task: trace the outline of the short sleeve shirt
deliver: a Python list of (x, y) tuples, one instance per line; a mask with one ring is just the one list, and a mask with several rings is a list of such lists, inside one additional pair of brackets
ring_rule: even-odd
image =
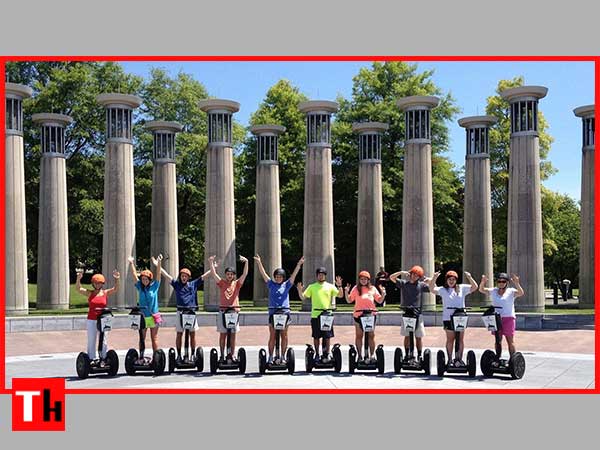
[[(365, 309), (375, 310), (376, 308), (375, 302), (379, 302), (381, 299), (381, 295), (377, 289), (372, 285), (368, 290), (364, 289), (360, 295), (357, 286), (354, 286), (349, 295), (349, 302), (354, 302), (355, 304), (353, 316), (358, 319), (363, 314), (360, 310), (367, 310)], [(376, 310), (371, 313), (376, 315)]]
[(401, 306), (412, 306), (419, 307), (422, 305), (422, 301), (421, 297), (423, 293), (428, 293), (430, 292), (428, 284), (427, 284), (419, 280), (417, 283), (412, 283), (407, 280), (396, 279), (396, 285), (401, 292)]
[(515, 297), (517, 290), (513, 288), (507, 288), (502, 296), (499, 293), (498, 288), (494, 288), (490, 291), (490, 295), (492, 300), (492, 306), (497, 306), (503, 308), (496, 311), (503, 317), (516, 317), (516, 313), (514, 305)]
[(435, 286), (434, 293), (438, 295), (442, 298), (443, 307), (442, 320), (447, 321), (451, 320), (451, 317), (455, 310), (450, 308), (465, 308), (465, 298), (470, 292), (472, 286), (465, 284), (458, 285), (458, 292), (453, 288), (449, 289), (444, 287)]
[(147, 288), (144, 288), (142, 283), (140, 279), (135, 285), (139, 295), (138, 304), (142, 308), (142, 312), (145, 317), (149, 317), (153, 314), (157, 314), (159, 310), (158, 305), (158, 292), (160, 285), (160, 281), (155, 280), (151, 282)]
[(330, 309), (332, 304), (331, 302), (332, 298), (336, 297), (338, 293), (338, 288), (333, 284), (326, 282), (320, 283), (316, 282), (312, 284), (303, 292), (303, 296), (311, 299), (312, 309), (311, 314), (311, 318), (317, 318), (322, 313), (321, 309)]
[(171, 279), (171, 285), (175, 291), (176, 294), (177, 306), (188, 307), (197, 307), (197, 292), (199, 288), (203, 286), (203, 281), (200, 277), (198, 279), (190, 281), (184, 284), (179, 280)]
[(230, 283), (223, 279), (216, 283), (220, 290), (220, 306), (222, 307), (239, 306), (239, 293), (243, 285), (238, 279)]
[(280, 307), (285, 308), (290, 308), (289, 297), (289, 292), (292, 287), (292, 284), (290, 280), (288, 280), (280, 284), (277, 283), (271, 279), (266, 283), (269, 291), (269, 315), (274, 314), (276, 308)]

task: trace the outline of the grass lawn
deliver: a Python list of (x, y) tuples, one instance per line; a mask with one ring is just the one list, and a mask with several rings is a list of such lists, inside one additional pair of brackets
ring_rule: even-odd
[[(37, 285), (33, 284), (28, 284), (29, 298), (29, 315), (56, 315), (79, 314), (87, 314), (88, 309), (87, 304), (87, 298), (76, 291), (74, 284), (70, 286), (71, 299), (70, 308), (67, 310), (36, 310), (36, 300)], [(581, 309), (573, 308), (573, 304), (557, 305), (546, 305), (546, 314), (574, 314), (579, 315), (590, 314), (594, 314), (594, 309)], [(267, 312), (267, 308), (254, 306), (252, 300), (246, 299), (242, 299), (240, 302), (243, 311)], [(337, 305), (338, 311), (353, 311), (353, 305), (346, 304), (341, 298)], [(382, 308), (382, 311), (399, 311), (399, 304), (391, 304)], [(293, 311), (301, 311), (301, 301), (291, 301), (290, 306)], [(204, 304), (203, 291), (198, 291), (198, 303), (201, 308)], [(173, 312), (177, 309), (173, 307), (162, 307), (161, 312)], [(436, 311), (441, 311), (442, 307), (439, 303), (436, 307)], [(577, 290), (574, 290), (574, 295), (577, 295)]]

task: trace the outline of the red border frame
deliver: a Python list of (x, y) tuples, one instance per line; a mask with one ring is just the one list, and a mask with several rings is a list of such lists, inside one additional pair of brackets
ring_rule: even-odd
[[(224, 62), (296, 62), (300, 61), (311, 62), (403, 61), (416, 62), (450, 61), (469, 62), (565, 62), (586, 61), (595, 63), (595, 98), (596, 118), (600, 110), (600, 56), (410, 56), (393, 56), (389, 55), (371, 56), (286, 56), (279, 55), (265, 56), (232, 55), (228, 56), (57, 56), (38, 56), (0, 56), (0, 80), (5, 80), (5, 62), (10, 61), (132, 61), (165, 62), (188, 61)], [(420, 389), (225, 389), (65, 389), (66, 394), (301, 394), (369, 394), (376, 395), (399, 394), (600, 394), (598, 375), (600, 371), (600, 359), (595, 358), (595, 389)], [(12, 389), (7, 389), (5, 383), (5, 288), (0, 290), (0, 359), (0, 394), (12, 394)], [(5, 273), (5, 213), (0, 215), (0, 275)], [(0, 184), (5, 185), (5, 151), (4, 126), (0, 130)], [(595, 279), (600, 280), (600, 267), (598, 263), (600, 252), (597, 243), (599, 234), (595, 233)], [(598, 329), (600, 319), (596, 313), (595, 320), (595, 355), (600, 343)], [(594, 187), (595, 199), (595, 211), (600, 209), (599, 189), (597, 182)], [(596, 283), (595, 300), (596, 311), (600, 305), (600, 283)], [(0, 211), (5, 212), (5, 195), (0, 197)], [(5, 122), (5, 108), (0, 108), (0, 124)], [(0, 98), (4, 98), (5, 82), (0, 82)], [(595, 173), (599, 173), (600, 160), (595, 157)], [(600, 133), (596, 129), (595, 143)]]

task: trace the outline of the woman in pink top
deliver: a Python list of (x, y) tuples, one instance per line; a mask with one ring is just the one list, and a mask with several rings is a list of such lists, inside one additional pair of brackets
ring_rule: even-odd
[[(358, 360), (362, 359), (361, 350), (362, 352), (363, 331), (360, 325), (360, 318), (363, 314), (362, 310), (371, 310), (374, 316), (376, 313), (376, 306), (375, 302), (382, 304), (386, 294), (385, 288), (381, 286), (381, 295), (375, 287), (371, 285), (371, 277), (368, 271), (361, 271), (358, 276), (358, 283), (350, 290), (350, 284), (346, 285), (345, 290), (345, 298), (348, 303), (355, 303), (354, 312), (353, 314), (355, 323), (355, 344), (358, 355)], [(375, 337), (373, 331), (369, 336), (369, 346), (370, 354), (374, 356), (375, 350)], [(368, 357), (365, 354), (365, 359)]]
[(220, 311), (217, 318), (217, 331), (220, 333), (219, 342), (221, 353), (221, 359), (230, 358), (234, 361), (236, 337), (236, 333), (239, 331), (239, 324), (236, 328), (231, 330), (231, 336), (230, 345), (231, 355), (224, 355), (227, 332), (224, 323), (224, 314), (227, 307), (235, 307), (235, 310), (239, 312), (239, 293), (248, 273), (248, 259), (242, 256), (238, 257), (244, 264), (242, 276), (237, 280), (235, 268), (229, 267), (225, 267), (225, 279), (223, 279), (217, 274), (216, 269), (215, 256), (209, 256), (210, 274), (215, 280), (220, 291)]

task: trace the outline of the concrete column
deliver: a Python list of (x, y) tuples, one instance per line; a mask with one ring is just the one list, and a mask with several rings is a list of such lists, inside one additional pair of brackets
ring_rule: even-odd
[(107, 287), (113, 284), (112, 272), (115, 268), (121, 272), (121, 287), (116, 295), (112, 296), (109, 301), (112, 306), (123, 306), (132, 304), (136, 298), (136, 292), (127, 261), (129, 256), (136, 257), (135, 241), (134, 171), (133, 166), (132, 123), (132, 111), (143, 102), (138, 96), (114, 93), (106, 93), (98, 96), (97, 101), (106, 108), (106, 125), (104, 203), (103, 261), (102, 271), (107, 280)]
[(507, 269), (508, 274), (518, 274), (526, 294), (515, 303), (517, 311), (544, 312), (545, 306), (541, 204), (538, 123), (538, 101), (547, 95), (547, 88), (538, 86), (524, 86), (505, 90), (500, 95), (511, 104), (511, 136), (509, 168), (508, 217)]
[[(208, 114), (207, 172), (206, 181), (205, 252), (205, 268), (209, 268), (208, 257), (215, 254), (219, 262), (218, 272), (223, 278), (225, 268), (229, 266), (236, 268), (234, 191), (233, 170), (232, 125), (232, 114), (238, 111), (240, 106), (237, 102), (219, 99), (200, 100), (199, 107)], [(217, 311), (219, 303), (219, 291), (212, 277), (207, 279), (204, 289), (204, 307), (206, 311)]]
[(37, 309), (52, 309), (65, 310), (69, 308), (69, 256), (67, 190), (65, 159), (65, 127), (73, 120), (69, 116), (58, 114), (46, 113), (33, 115), (32, 120), (41, 126), (41, 156), (39, 206), (37, 301)]
[[(426, 276), (431, 276), (434, 271), (433, 203), (432, 197), (431, 139), (430, 110), (439, 104), (439, 99), (432, 96), (412, 96), (399, 99), (396, 104), (405, 113), (406, 133), (404, 156), (403, 215), (402, 228), (402, 270), (408, 270), (415, 265), (423, 266)], [(425, 294), (422, 301), (424, 309), (435, 309), (435, 297), (431, 294)]]
[[(268, 274), (282, 266), (281, 253), (280, 199), (279, 188), (278, 141), (278, 136), (285, 131), (285, 127), (276, 125), (256, 125), (249, 130), (257, 136), (256, 204), (255, 215), (255, 252), (261, 256), (263, 265)], [(257, 268), (255, 268), (254, 273), (253, 298), (255, 306), (264, 306), (268, 304), (268, 290)]]
[(354, 123), (352, 129), (359, 134), (359, 169), (358, 192), (357, 225), (357, 251), (356, 272), (363, 270), (370, 271), (373, 281), (380, 267), (384, 265), (383, 207), (382, 200), (381, 161), (381, 134), (390, 127), (386, 124), (377, 122)]
[[(330, 128), (331, 115), (338, 110), (339, 105), (332, 101), (305, 101), (299, 104), (299, 110), (307, 115), (307, 144), (305, 170), (304, 216), (303, 247), (303, 254), (305, 258), (302, 281), (305, 287), (316, 280), (316, 268), (323, 266), (327, 269), (327, 281), (333, 283), (335, 275), (334, 254), (334, 234), (333, 209)], [(309, 310), (311, 304), (310, 299), (304, 299), (302, 309)]]
[(580, 253), (579, 292), (579, 308), (594, 308), (595, 275), (594, 274), (595, 263), (594, 246), (594, 189), (595, 183), (594, 178), (595, 134), (595, 105), (588, 105), (574, 109), (575, 116), (582, 118), (583, 137), (582, 148), (582, 179), (581, 202), (581, 220)]
[[(489, 127), (496, 123), (497, 119), (493, 116), (475, 116), (462, 118), (457, 123), (466, 129), (466, 150), (465, 173), (463, 244), (463, 271), (469, 271), (478, 283), (484, 273), (489, 280), (493, 280), (493, 256), (491, 214), (491, 189), (489, 143)], [(467, 297), (467, 306), (481, 305), (490, 303), (489, 297), (478, 292), (474, 292)], [(469, 284), (468, 280), (463, 274), (463, 282)]]
[(5, 253), (5, 311), (7, 316), (28, 313), (27, 258), (24, 173), (23, 119), (22, 106), (22, 101), (32, 95), (32, 89), (26, 86), (7, 82), (5, 86), (5, 106), (6, 110), (5, 123), (5, 239), (6, 248)]
[[(146, 123), (145, 127), (153, 133), (153, 164), (152, 205), (151, 230), (151, 255), (156, 256), (161, 253), (164, 257), (162, 265), (169, 274), (174, 277), (178, 276), (179, 264), (178, 244), (177, 193), (175, 137), (176, 133), (181, 131), (182, 127), (179, 123), (162, 121), (151, 121)], [(174, 290), (167, 282), (163, 282), (160, 287), (158, 297), (160, 306), (176, 306), (176, 298)], [(156, 268), (153, 266), (153, 271), (156, 277)]]

